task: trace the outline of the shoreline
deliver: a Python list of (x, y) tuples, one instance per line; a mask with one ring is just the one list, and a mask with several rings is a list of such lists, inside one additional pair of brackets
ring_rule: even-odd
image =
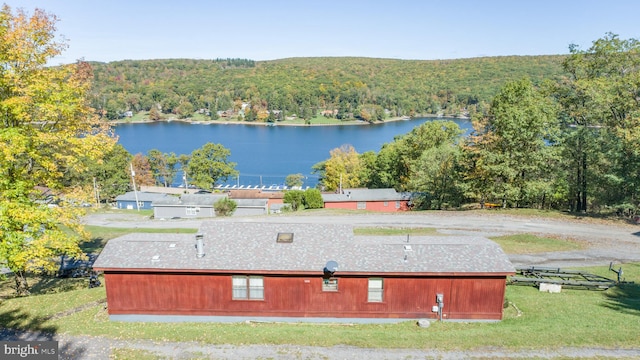
[(217, 120), (194, 120), (190, 118), (184, 119), (172, 119), (174, 118), (158, 120), (120, 120), (108, 121), (109, 124), (119, 125), (122, 124), (143, 124), (163, 122), (181, 122), (200, 125), (240, 125), (263, 126), (292, 126), (307, 127), (330, 126), (358, 126), (383, 124), (388, 122), (405, 121), (410, 121), (419, 118), (424, 118), (453, 119), (470, 120), (470, 117), (450, 116), (439, 116), (436, 114), (423, 114), (413, 117), (406, 116), (400, 117), (395, 117), (371, 123), (366, 121), (358, 120), (351, 120), (345, 123), (327, 124), (312, 124), (288, 123), (286, 121), (272, 123), (262, 122), (232, 121), (227, 120), (223, 121)]

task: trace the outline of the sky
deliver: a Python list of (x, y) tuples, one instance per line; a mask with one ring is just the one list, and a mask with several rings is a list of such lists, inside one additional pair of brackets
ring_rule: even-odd
[(4, 0), (12, 9), (21, 8), (31, 14), (36, 7), (58, 17), (57, 34), (67, 40), (68, 48), (64, 53), (51, 61), (52, 65), (74, 62), (79, 59), (104, 62), (126, 60), (180, 58), (201, 59), (242, 58), (260, 61), (295, 57), (350, 56), (361, 57), (426, 60), (518, 55), (549, 55), (568, 54), (569, 44), (575, 44), (586, 50), (597, 40), (609, 32), (616, 34), (622, 39), (640, 38), (640, 0), (346, 0), (247, 0), (243, 1), (195, 0), (170, 1), (160, 0)]

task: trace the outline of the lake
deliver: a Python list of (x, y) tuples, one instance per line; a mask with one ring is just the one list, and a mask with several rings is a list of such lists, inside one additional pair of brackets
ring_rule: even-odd
[[(164, 153), (188, 154), (208, 142), (218, 143), (229, 149), (231, 153), (229, 160), (238, 164), (236, 168), (240, 173), (239, 179), (231, 179), (226, 183), (244, 185), (282, 185), (287, 175), (298, 173), (305, 175), (305, 186), (316, 186), (319, 177), (311, 173), (313, 165), (329, 158), (329, 151), (344, 144), (351, 144), (359, 154), (368, 151), (379, 151), (383, 144), (393, 141), (394, 137), (408, 133), (416, 126), (428, 121), (443, 120), (435, 118), (418, 118), (409, 120), (370, 125), (320, 126), (273, 126), (230, 124), (200, 124), (175, 121), (167, 122), (120, 124), (115, 127), (115, 132), (119, 137), (119, 143), (132, 154), (145, 153), (154, 148)], [(471, 128), (470, 121), (462, 119), (453, 119), (461, 128), (468, 132)], [(176, 185), (180, 184), (182, 176), (180, 173)]]

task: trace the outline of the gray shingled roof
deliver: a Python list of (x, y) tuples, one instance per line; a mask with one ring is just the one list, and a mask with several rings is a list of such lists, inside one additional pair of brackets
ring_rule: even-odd
[[(502, 250), (497, 244), (483, 237), (439, 236), (412, 236), (407, 244), (407, 236), (354, 236), (352, 227), (344, 225), (307, 224), (238, 223), (229, 222), (209, 221), (204, 223), (201, 229), (204, 239), (206, 256), (200, 258), (196, 257), (195, 234), (155, 234), (133, 233), (109, 241), (94, 264), (95, 269), (215, 270), (235, 272), (296, 272), (321, 273), (328, 260), (338, 261), (339, 266), (338, 273), (363, 273), (374, 274), (415, 272), (420, 273), (510, 273), (516, 271)], [(276, 243), (276, 237), (279, 232), (291, 232), (295, 235), (292, 243)], [(404, 250), (410, 244), (411, 250)]]
[[(157, 201), (165, 198), (168, 196), (165, 194), (153, 193), (137, 191), (137, 201)], [(133, 191), (116, 196), (116, 201), (136, 201), (136, 193)]]
[(330, 194), (322, 194), (323, 202), (365, 201), (390, 201), (409, 200), (409, 195), (405, 193), (399, 193), (394, 189), (391, 188), (387, 189), (343, 189), (342, 193)]
[(264, 207), (268, 204), (268, 199), (243, 199), (237, 198), (239, 199), (233, 199), (236, 203), (238, 207)]
[(227, 194), (184, 194), (179, 197), (173, 196), (168, 196), (164, 198), (159, 199), (153, 202), (153, 206), (208, 206), (212, 207), (214, 203), (223, 198), (227, 198)]

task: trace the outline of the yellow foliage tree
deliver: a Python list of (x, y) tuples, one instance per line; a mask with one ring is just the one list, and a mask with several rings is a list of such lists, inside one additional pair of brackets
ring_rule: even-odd
[[(86, 189), (80, 184), (71, 188), (62, 186), (62, 177), (69, 172), (83, 173), (87, 164), (99, 162), (103, 154), (115, 144), (115, 140), (110, 134), (108, 126), (102, 124), (87, 105), (87, 97), (92, 73), (89, 65), (82, 62), (66, 66), (50, 67), (46, 63), (65, 49), (66, 45), (55, 40), (55, 16), (37, 9), (30, 15), (22, 10), (13, 11), (5, 4), (0, 12), (0, 266), (7, 267), (15, 274), (17, 294), (28, 294), (26, 274), (30, 272), (52, 272), (56, 270), (56, 258), (63, 254), (75, 257), (84, 256), (78, 244), (87, 237), (79, 220), (83, 213), (79, 203), (88, 198)], [(46, 203), (42, 189), (50, 189), (46, 192), (55, 194), (56, 206)]]
[(325, 175), (324, 173), (323, 183), (327, 190), (337, 190), (341, 188), (352, 188), (360, 186), (361, 182), (360, 177), (362, 167), (359, 156), (354, 147), (347, 144), (330, 151), (330, 157), (324, 164)]

